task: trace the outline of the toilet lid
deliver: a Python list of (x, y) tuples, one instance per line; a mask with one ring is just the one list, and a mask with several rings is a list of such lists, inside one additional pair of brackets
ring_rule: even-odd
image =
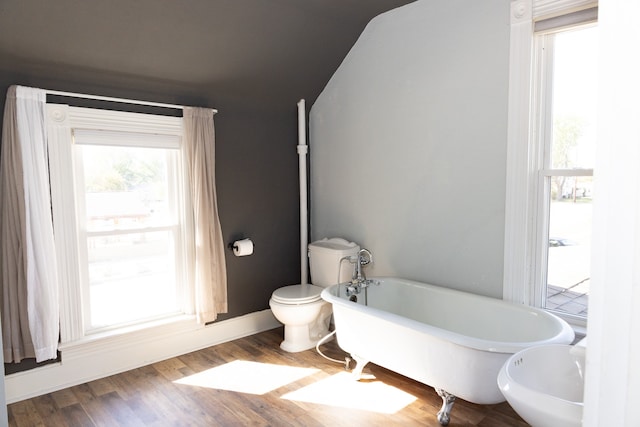
[(320, 295), (323, 289), (320, 287), (313, 285), (289, 285), (275, 290), (272, 295), (272, 299), (277, 302), (284, 304), (301, 304), (314, 302), (321, 299)]

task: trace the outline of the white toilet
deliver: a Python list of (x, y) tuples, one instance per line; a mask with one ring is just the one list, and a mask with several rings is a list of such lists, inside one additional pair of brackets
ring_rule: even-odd
[(348, 281), (352, 279), (353, 265), (347, 261), (340, 261), (345, 257), (356, 256), (360, 248), (357, 244), (340, 238), (326, 238), (309, 244), (308, 249), (309, 264), (312, 284), (285, 286), (274, 291), (269, 302), (273, 314), (277, 320), (284, 324), (284, 340), (280, 346), (283, 350), (290, 352), (299, 352), (315, 347), (318, 341), (329, 333), (329, 325), (332, 312), (330, 303), (323, 300), (320, 295), (323, 289), (334, 284)]

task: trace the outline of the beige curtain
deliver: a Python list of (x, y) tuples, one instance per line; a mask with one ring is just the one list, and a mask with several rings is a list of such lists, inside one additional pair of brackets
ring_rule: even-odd
[(195, 293), (196, 311), (198, 322), (205, 323), (214, 321), (219, 313), (227, 313), (227, 284), (224, 245), (218, 214), (215, 181), (215, 137), (213, 116), (215, 112), (211, 109), (187, 107), (183, 111), (184, 125), (184, 139), (183, 144), (191, 198), (192, 200), (195, 235)]
[(16, 362), (28, 357), (35, 357), (34, 349), (28, 325), (26, 274), (26, 254), (20, 249), (26, 238), (24, 189), (21, 151), (18, 146), (10, 141), (17, 141), (15, 87), (11, 87), (8, 92), (4, 111), (0, 171), (0, 274), (3, 285), (2, 290), (2, 336), (4, 347), (4, 363)]
[(24, 358), (35, 357), (38, 362), (56, 357), (59, 333), (59, 318), (58, 285), (51, 208), (45, 126), (44, 119), (45, 94), (42, 90), (17, 86), (12, 86), (7, 93), (3, 123), (0, 170), (0, 265), (2, 324), (2, 332), (5, 362), (18, 362)]

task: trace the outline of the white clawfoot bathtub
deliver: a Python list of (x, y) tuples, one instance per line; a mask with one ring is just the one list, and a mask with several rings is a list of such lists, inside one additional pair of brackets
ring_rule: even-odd
[(551, 343), (569, 344), (574, 340), (574, 332), (566, 322), (548, 312), (491, 298), (398, 278), (372, 278), (364, 288), (354, 287), (349, 283), (330, 286), (322, 292), (322, 298), (332, 303), (338, 344), (358, 362), (353, 374), (358, 378), (367, 362), (371, 362), (435, 388), (443, 400), (443, 407), (438, 413), (438, 420), (443, 426), (449, 423), (449, 414), (456, 397), (478, 404), (494, 404), (506, 400), (497, 385), (498, 372), (511, 355), (527, 347)]

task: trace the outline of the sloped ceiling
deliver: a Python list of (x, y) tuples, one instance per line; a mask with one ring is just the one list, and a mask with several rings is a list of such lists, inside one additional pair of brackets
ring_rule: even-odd
[(178, 92), (200, 93), (204, 99), (232, 99), (280, 108), (304, 97), (313, 102), (333, 74), (370, 19), (383, 12), (408, 3), (414, 0), (57, 0), (0, 0), (0, 70), (40, 75), (45, 71), (63, 86), (65, 80), (76, 77), (81, 80), (87, 75), (100, 76), (104, 86), (103, 95), (117, 96), (117, 91), (110, 94), (110, 86), (117, 87), (116, 81), (130, 80), (139, 84), (151, 94), (154, 86), (182, 88)]

